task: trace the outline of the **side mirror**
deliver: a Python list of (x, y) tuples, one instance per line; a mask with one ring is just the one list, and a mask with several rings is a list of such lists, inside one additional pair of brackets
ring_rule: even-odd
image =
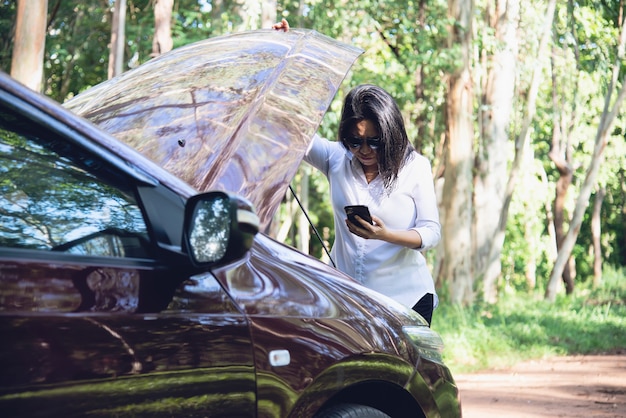
[(222, 192), (210, 192), (190, 197), (186, 203), (183, 242), (194, 266), (204, 266), (218, 263), (225, 263), (242, 257), (248, 252), (252, 245), (254, 237), (258, 231), (260, 222), (252, 204), (243, 198)]

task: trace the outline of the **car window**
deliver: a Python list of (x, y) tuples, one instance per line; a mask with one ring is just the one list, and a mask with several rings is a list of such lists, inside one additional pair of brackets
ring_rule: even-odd
[(145, 257), (148, 251), (147, 229), (140, 209), (126, 180), (108, 166), (105, 162), (47, 130), (31, 126), (33, 121), (21, 120), (13, 114), (0, 111), (0, 246), (17, 248), (59, 251), (76, 254), (112, 257)]

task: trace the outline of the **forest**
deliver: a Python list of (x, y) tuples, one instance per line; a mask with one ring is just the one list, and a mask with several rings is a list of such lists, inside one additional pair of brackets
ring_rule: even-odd
[[(363, 49), (318, 130), (321, 135), (335, 139), (343, 95), (353, 86), (365, 82), (379, 85), (394, 95), (402, 109), (413, 146), (431, 161), (443, 228), (441, 245), (426, 254), (443, 300), (464, 306), (479, 302), (493, 303), (508, 293), (539, 295), (550, 303), (560, 294), (571, 295), (577, 286), (601, 286), (605, 269), (620, 270), (626, 263), (626, 114), (622, 111), (626, 90), (626, 27), (624, 0), (398, 0), (381, 2), (374, 0), (89, 0), (0, 0), (0, 69), (61, 103), (86, 89), (175, 48), (209, 37), (245, 30), (268, 29), (283, 17), (295, 28), (307, 28)], [(278, 239), (322, 259), (326, 257), (319, 240), (314, 239), (316, 230), (328, 244), (333, 242), (333, 224), (326, 179), (304, 164), (292, 184), (296, 197), (288, 192), (271, 232)], [(297, 203), (303, 203), (316, 229), (310, 228)]]

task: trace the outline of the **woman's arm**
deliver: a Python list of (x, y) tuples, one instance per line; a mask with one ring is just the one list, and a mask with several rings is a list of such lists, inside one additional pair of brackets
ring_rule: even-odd
[(330, 164), (330, 156), (332, 149), (330, 142), (326, 139), (321, 137), (317, 134), (315, 134), (311, 143), (304, 157), (304, 161), (305, 161), (326, 175), (328, 175)]
[(359, 225), (353, 224), (346, 220), (347, 228), (354, 234), (367, 239), (377, 239), (414, 249), (425, 250), (437, 245), (441, 237), (441, 227), (439, 220), (437, 201), (429, 162), (423, 156), (418, 156), (408, 164), (410, 164), (408, 176), (404, 178), (415, 183), (412, 188), (412, 198), (415, 206), (416, 216), (414, 226), (406, 230), (398, 230), (388, 229), (380, 218), (373, 216), (374, 226), (363, 221), (359, 221)]
[(392, 230), (387, 228), (382, 220), (376, 216), (372, 215), (374, 223), (372, 226), (363, 220), (356, 219), (361, 223), (357, 226), (346, 219), (346, 224), (349, 230), (354, 234), (367, 239), (377, 239), (398, 245), (414, 249), (421, 249), (423, 243), (421, 235), (416, 229), (402, 230)]

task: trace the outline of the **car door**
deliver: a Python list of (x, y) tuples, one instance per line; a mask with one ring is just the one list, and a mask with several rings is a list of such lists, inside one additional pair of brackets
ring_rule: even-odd
[[(153, 241), (154, 229), (165, 229), (147, 215), (153, 211), (143, 207), (136, 192), (137, 179), (120, 170), (97, 151), (97, 143), (65, 133), (54, 118), (2, 91), (0, 95), (0, 337), (0, 409), (5, 416), (82, 416), (254, 416), (256, 399), (253, 361), (247, 320), (209, 272), (195, 270), (178, 254), (169, 258)], [(184, 204), (181, 198), (180, 212), (170, 216), (182, 218)], [(155, 182), (151, 187), (164, 187)]]

